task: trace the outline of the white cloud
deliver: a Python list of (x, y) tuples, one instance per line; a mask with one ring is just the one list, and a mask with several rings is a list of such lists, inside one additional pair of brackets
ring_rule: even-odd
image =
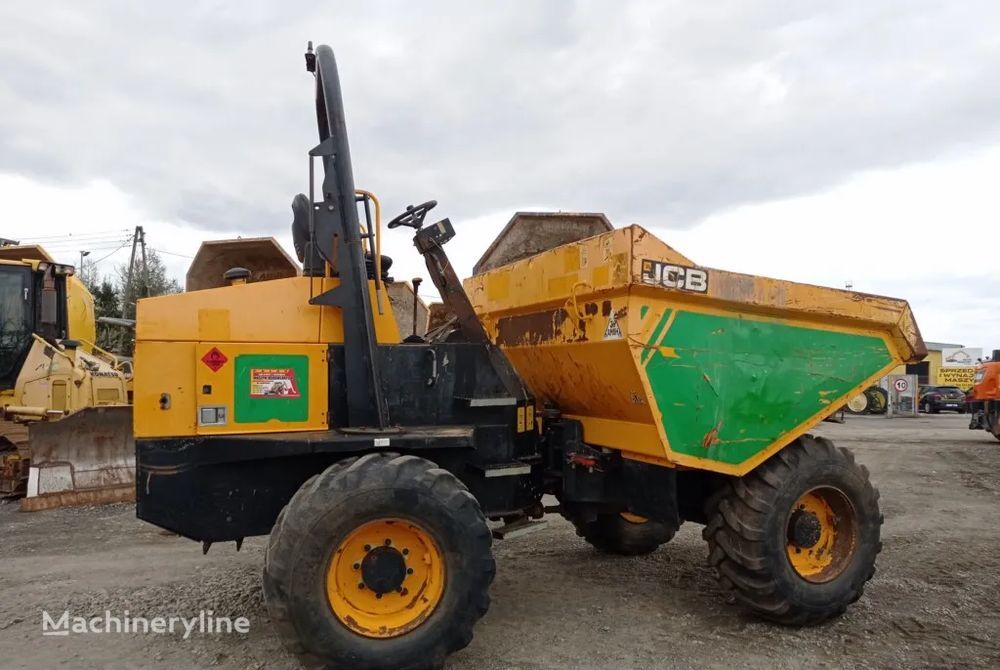
[[(184, 12), (173, 5), (112, 0), (84, 10), (73, 2), (25, 3), (0, 3), (0, 236), (51, 237), (75, 232), (82, 239), (59, 245), (60, 259), (77, 263), (79, 248), (90, 246), (95, 260), (115, 249), (99, 233), (144, 225), (151, 248), (193, 256), (201, 239), (270, 234), (288, 245), (291, 197), (305, 187), (305, 153), (316, 140), (309, 80), (300, 54), (307, 38), (331, 43), (338, 53), (358, 186), (378, 192), (390, 217), (408, 203), (437, 198), (460, 234), (449, 248), (459, 274), (464, 274), (516, 209), (604, 210), (615, 224), (644, 223), (695, 260), (709, 265), (836, 286), (852, 279), (856, 289), (910, 298), (926, 337), (993, 348), (1000, 338), (995, 306), (1000, 282), (986, 255), (1000, 208), (991, 181), (1000, 166), (1000, 45), (995, 36), (1000, 4), (993, 2), (782, 1), (571, 3), (374, 2), (358, 4), (241, 3), (237, 10), (212, 2)], [(397, 279), (424, 274), (407, 233), (385, 234)], [(183, 279), (187, 259), (163, 255), (170, 271)], [(107, 268), (128, 258), (124, 249), (103, 262)]]
[[(855, 290), (909, 299), (927, 340), (952, 341), (991, 350), (1000, 345), (1000, 268), (992, 260), (991, 249), (1000, 217), (1000, 193), (992, 181), (1000, 171), (1000, 148), (991, 148), (971, 155), (890, 170), (866, 172), (841, 185), (813, 195), (740, 207), (707, 217), (693, 228), (678, 230), (659, 225), (657, 220), (613, 221), (616, 226), (639, 223), (701, 265), (841, 288), (850, 280)], [(6, 212), (0, 236), (19, 238), (63, 236), (53, 246), (60, 261), (78, 263), (80, 249), (93, 250), (91, 260), (104, 259), (100, 268), (105, 272), (128, 260), (128, 247), (112, 254), (115, 242), (91, 242), (96, 234), (114, 230), (122, 236), (136, 225), (143, 225), (151, 248), (192, 257), (203, 240), (230, 237), (231, 232), (203, 230), (173, 222), (155, 221), (120, 190), (103, 180), (78, 188), (55, 187), (18, 176), (0, 175), (0, 198)], [(458, 236), (447, 248), (458, 273), (464, 277), (515, 210), (549, 210), (544, 204), (513, 205), (509, 208), (454, 221)], [(409, 230), (384, 231), (383, 251), (394, 258), (393, 275), (400, 280), (427, 276), (422, 260), (413, 248)], [(182, 281), (190, 261), (181, 256), (162, 255), (169, 270)], [(264, 232), (274, 236), (290, 251), (289, 219), (277, 222)], [(424, 282), (424, 292), (429, 298), (436, 294), (432, 284)]]
[(973, 154), (894, 169), (861, 173), (842, 185), (812, 195), (735, 208), (709, 217), (690, 230), (671, 230), (651, 223), (648, 228), (700, 264), (732, 270), (842, 288), (849, 280), (857, 291), (908, 298), (926, 339), (955, 342), (991, 349), (1000, 346), (1000, 268), (988, 253), (1000, 228), (1000, 193), (994, 178), (1000, 171), (1000, 146)]
[(25, 244), (41, 244), (60, 262), (80, 265), (80, 251), (89, 252), (85, 263), (97, 263), (101, 274), (112, 275), (116, 265), (127, 263), (131, 252), (130, 240), (137, 225), (144, 226), (148, 246), (162, 252), (162, 258), (170, 273), (182, 281), (188, 265), (187, 255), (193, 257), (201, 240), (229, 236), (225, 233), (196, 229), (175, 222), (156, 220), (130, 197), (107, 180), (97, 180), (78, 186), (59, 186), (12, 174), (0, 174), (0, 198), (3, 214), (0, 220), (0, 236), (20, 241)]

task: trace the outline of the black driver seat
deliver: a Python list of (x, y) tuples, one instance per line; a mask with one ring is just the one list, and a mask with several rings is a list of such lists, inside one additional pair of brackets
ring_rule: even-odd
[[(310, 241), (308, 228), (310, 201), (307, 195), (300, 193), (294, 197), (291, 205), (293, 213), (292, 230), (293, 245), (298, 259), (303, 265), (303, 276), (322, 277), (324, 273), (324, 262), (317, 249), (315, 249)], [(393, 261), (390, 257), (383, 254), (381, 258), (381, 279), (386, 282), (393, 281), (388, 273)], [(375, 264), (372, 254), (365, 252), (365, 262), (368, 278), (372, 280), (375, 276)], [(337, 276), (337, 269), (334, 263), (333, 276)]]

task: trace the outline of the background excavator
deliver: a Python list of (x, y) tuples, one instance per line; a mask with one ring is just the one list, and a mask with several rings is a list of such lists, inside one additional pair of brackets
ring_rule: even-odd
[(56, 263), (40, 246), (21, 246), (6, 239), (0, 245), (0, 495), (7, 497), (25, 496), (22, 509), (33, 510), (65, 505), (134, 499), (134, 453), (128, 397), (132, 363), (103, 350), (95, 345), (94, 298), (76, 275), (73, 266)]

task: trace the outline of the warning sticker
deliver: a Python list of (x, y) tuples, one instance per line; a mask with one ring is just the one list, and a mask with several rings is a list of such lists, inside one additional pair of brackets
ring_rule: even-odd
[(213, 347), (201, 358), (202, 362), (214, 372), (216, 372), (229, 360), (218, 348)]
[(621, 330), (616, 314), (612, 313), (610, 316), (604, 335), (603, 339), (607, 340), (616, 339), (622, 339), (623, 336)]
[(250, 368), (250, 398), (271, 398), (275, 397), (288, 398), (300, 398), (300, 393), (295, 374), (295, 370), (291, 368)]

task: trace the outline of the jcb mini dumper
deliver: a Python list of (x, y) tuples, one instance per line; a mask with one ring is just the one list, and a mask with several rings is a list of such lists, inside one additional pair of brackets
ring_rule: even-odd
[[(543, 514), (542, 495), (552, 494), (583, 537), (602, 551), (641, 555), (668, 541), (683, 521), (705, 523), (710, 559), (722, 583), (752, 609), (782, 624), (815, 624), (844, 612), (873, 574), (882, 518), (868, 473), (847, 451), (806, 433), (812, 425), (901, 361), (920, 355), (923, 345), (905, 302), (699, 268), (640, 228), (632, 227), (557, 248), (468, 280), (471, 302), (442, 249), (455, 232), (447, 219), (423, 225), (434, 201), (406, 209), (387, 228), (408, 227), (456, 326), (444, 340), (402, 337), (384, 300), (386, 259), (379, 255), (381, 223), (377, 198), (355, 188), (334, 55), (325, 45), (306, 54), (307, 69), (315, 75), (319, 144), (309, 152), (310, 189), (293, 200), (293, 234), (303, 276), (248, 283), (246, 269), (231, 270), (231, 286), (139, 301), (137, 326), (135, 406), (138, 517), (206, 544), (269, 534), (262, 584), (270, 616), (290, 650), (308, 667), (433, 669), (471, 640), (473, 625), (486, 612), (494, 570), (492, 536)], [(323, 165), (321, 193), (312, 193), (314, 163)]]

